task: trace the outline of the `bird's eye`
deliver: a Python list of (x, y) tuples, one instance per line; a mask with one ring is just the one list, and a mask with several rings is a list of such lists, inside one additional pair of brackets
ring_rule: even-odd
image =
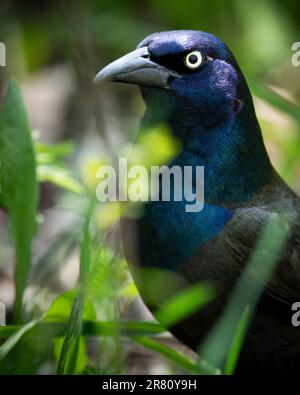
[(184, 60), (185, 65), (190, 69), (194, 70), (198, 68), (202, 65), (203, 61), (203, 57), (200, 51), (193, 51), (186, 55), (186, 56)]

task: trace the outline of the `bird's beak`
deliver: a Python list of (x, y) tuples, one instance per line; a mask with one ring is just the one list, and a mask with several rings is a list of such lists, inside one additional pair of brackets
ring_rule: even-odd
[(96, 83), (108, 81), (128, 83), (143, 86), (151, 86), (164, 88), (168, 88), (168, 83), (170, 78), (182, 78), (179, 74), (160, 65), (154, 62), (149, 59), (148, 47), (141, 47), (129, 53), (106, 66), (97, 74), (94, 80)]

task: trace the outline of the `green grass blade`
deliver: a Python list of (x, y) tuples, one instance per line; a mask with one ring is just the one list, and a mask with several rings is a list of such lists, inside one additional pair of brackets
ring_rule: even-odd
[(76, 337), (80, 327), (81, 312), (82, 308), (81, 303), (82, 303), (81, 296), (78, 294), (75, 299), (73, 304), (69, 320), (67, 326), (62, 347), (57, 366), (57, 374), (60, 375), (65, 374), (67, 369), (67, 363), (70, 357), (69, 354), (72, 347), (73, 342)]
[[(116, 330), (125, 337), (151, 336), (165, 332), (165, 328), (157, 323), (137, 321), (125, 321), (121, 322), (109, 321), (84, 321), (82, 325), (82, 336), (112, 336)], [(43, 332), (48, 334), (48, 336), (55, 337), (61, 337), (66, 333), (67, 323), (65, 322), (43, 322), (39, 324), (39, 329)], [(0, 327), (0, 339), (7, 339), (22, 327), (18, 325), (9, 325), (4, 327)]]
[(284, 98), (271, 89), (264, 85), (252, 82), (250, 84), (250, 88), (253, 94), (267, 102), (279, 110), (287, 114), (297, 122), (300, 123), (300, 108), (295, 105)]
[(234, 373), (238, 360), (242, 347), (244, 339), (248, 325), (250, 317), (250, 307), (246, 306), (237, 327), (237, 329), (235, 334), (231, 345), (229, 351), (225, 365), (224, 372), (227, 375), (231, 375)]
[(94, 200), (92, 200), (89, 207), (84, 224), (83, 239), (81, 249), (79, 282), (79, 290), (72, 307), (71, 313), (61, 351), (57, 366), (57, 374), (74, 374), (78, 355), (80, 339), (82, 332), (82, 318), (85, 293), (85, 288), (89, 270), (90, 254), (90, 235), (89, 230), (90, 222), (94, 206)]
[[(38, 318), (40, 319), (33, 320), (22, 326), (18, 327), (18, 329), (9, 335), (11, 336), (8, 338), (0, 348), (0, 361), (12, 350), (25, 334), (35, 327), (42, 319), (43, 318)], [(5, 327), (1, 328), (0, 335), (2, 337), (3, 333), (3, 331), (5, 335)], [(12, 327), (12, 330), (15, 330), (15, 327)], [(1, 334), (2, 331), (2, 335)]]
[(212, 300), (214, 296), (213, 288), (207, 284), (201, 283), (189, 287), (177, 295), (166, 302), (154, 315), (160, 324), (168, 328), (174, 325), (193, 314), (195, 312)]

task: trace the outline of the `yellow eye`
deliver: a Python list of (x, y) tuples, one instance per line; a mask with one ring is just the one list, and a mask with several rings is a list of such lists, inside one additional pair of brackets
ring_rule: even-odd
[(186, 55), (186, 56), (184, 60), (185, 65), (190, 69), (194, 69), (192, 70), (199, 68), (203, 62), (203, 57), (200, 51), (194, 51)]

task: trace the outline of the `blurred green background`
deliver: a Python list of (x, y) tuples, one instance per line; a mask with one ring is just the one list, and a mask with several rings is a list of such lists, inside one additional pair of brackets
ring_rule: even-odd
[[(292, 65), (292, 44), (300, 40), (300, 7), (298, 0), (238, 0), (216, 1), (193, 0), (185, 1), (149, 0), (143, 2), (131, 0), (56, 1), (22, 2), (2, 0), (0, 7), (0, 41), (6, 44), (7, 66), (0, 68), (1, 91), (11, 76), (18, 80), (32, 127), (38, 165), (37, 170), (40, 186), (38, 229), (32, 248), (32, 267), (25, 296), (25, 313), (26, 320), (46, 311), (55, 297), (75, 287), (79, 270), (79, 247), (88, 193), (82, 197), (82, 188), (93, 189), (94, 172), (98, 165), (116, 155), (135, 134), (144, 109), (137, 87), (123, 85), (94, 86), (93, 77), (103, 66), (134, 48), (147, 35), (156, 31), (180, 29), (204, 30), (219, 36), (232, 50), (245, 74), (254, 95), (256, 109), (267, 147), (275, 167), (288, 183), (300, 194), (300, 157), (300, 68)], [(126, 264), (118, 253), (118, 231), (107, 227), (119, 216), (112, 205), (101, 209), (97, 215), (97, 228), (90, 244), (99, 248), (100, 238), (111, 237), (102, 263), (97, 298), (97, 313), (101, 319), (112, 319), (121, 312), (126, 319), (153, 320), (144, 307), (127, 275)], [(122, 342), (122, 358), (120, 354), (120, 339), (106, 340), (97, 345), (79, 346), (81, 365), (76, 367), (75, 372), (181, 373), (176, 364), (129, 341)], [(8, 323), (13, 321), (12, 315), (14, 299), (13, 252), (8, 229), (6, 213), (0, 208), (0, 300), (7, 305)], [(30, 373), (53, 373), (54, 356), (48, 359), (47, 347), (35, 344), (32, 349), (38, 348), (39, 355), (28, 368)], [(169, 335), (163, 335), (163, 342), (190, 354)], [(3, 365), (3, 371), (16, 372), (13, 360)], [(67, 294), (63, 300), (69, 308), (73, 299)], [(55, 352), (58, 356), (61, 345), (56, 340)], [(116, 265), (109, 266), (116, 259)]]
[[(104, 65), (135, 47), (146, 35), (156, 31), (179, 29), (196, 29), (210, 32), (222, 38), (233, 51), (248, 81), (270, 86), (292, 102), (299, 103), (299, 68), (291, 66), (292, 43), (299, 41), (300, 6), (296, 0), (254, 0), (249, 4), (243, 0), (209, 1), (190, 0), (186, 3), (179, 1), (155, 0), (139, 2), (135, 1), (47, 1), (21, 3), (3, 0), (0, 7), (0, 37), (7, 47), (7, 73), (16, 77), (25, 87), (25, 96), (33, 125), (47, 141), (56, 141), (66, 137), (79, 141), (85, 138), (87, 129), (101, 135), (106, 135), (112, 144), (117, 144), (120, 139), (126, 139), (126, 133), (134, 133), (134, 120), (143, 109), (135, 88), (123, 86), (94, 87), (92, 81), (94, 74)], [(257, 110), (267, 142), (279, 170), (292, 182), (295, 168), (295, 148), (298, 132), (287, 117), (257, 101)], [(121, 130), (121, 137), (114, 135)]]

